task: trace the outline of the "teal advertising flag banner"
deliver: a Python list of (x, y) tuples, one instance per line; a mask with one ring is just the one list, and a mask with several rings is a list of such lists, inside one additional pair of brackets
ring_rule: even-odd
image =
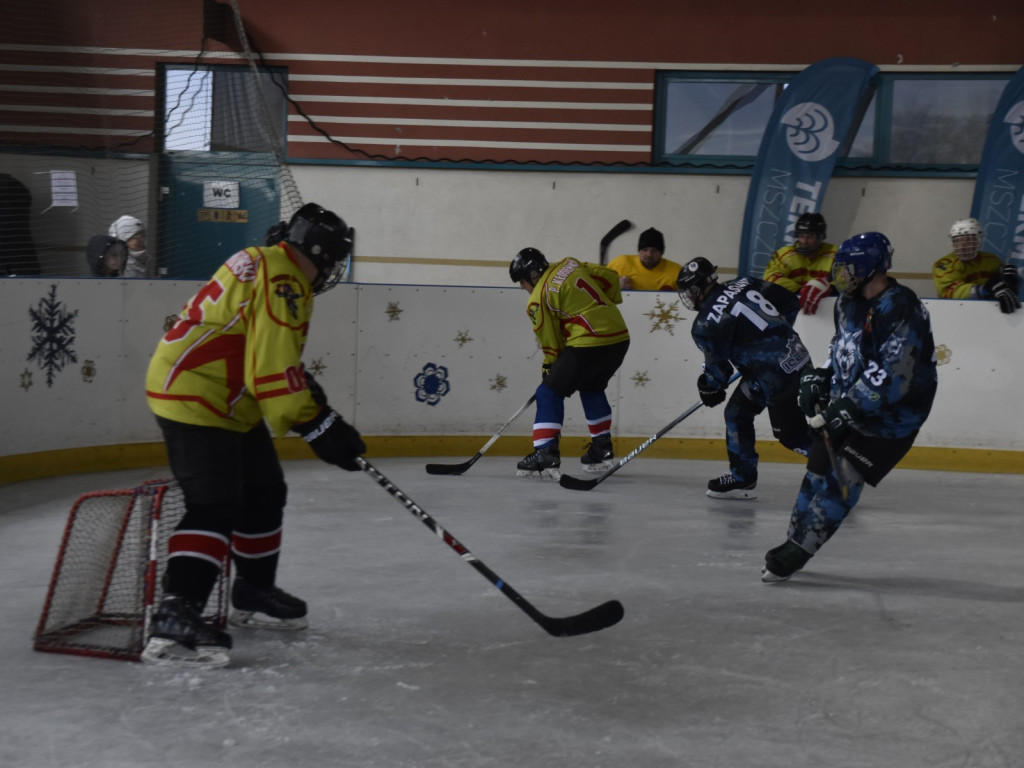
[(879, 68), (859, 59), (840, 57), (816, 62), (795, 76), (776, 103), (762, 139), (749, 189), (740, 248), (738, 274), (761, 277), (774, 250), (794, 240), (793, 228), (800, 213), (819, 211), (836, 161), (856, 127), (868, 102), (871, 82)]
[(983, 250), (991, 252), (1017, 267), (1019, 273), (1024, 269), (1024, 68), (1021, 68), (1008, 82), (992, 116), (979, 168), (971, 211), (971, 215), (979, 221), (984, 230)]

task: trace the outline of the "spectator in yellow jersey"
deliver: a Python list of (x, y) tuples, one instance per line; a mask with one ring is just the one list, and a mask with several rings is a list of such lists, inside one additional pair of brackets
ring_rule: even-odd
[(995, 300), (1003, 313), (1010, 314), (1021, 306), (1018, 296), (1019, 276), (1013, 265), (1004, 265), (996, 254), (980, 250), (983, 240), (983, 228), (975, 218), (955, 221), (950, 230), (950, 236), (954, 250), (933, 264), (933, 280), (938, 298)]
[(150, 362), (146, 382), (147, 401), (164, 435), (171, 470), (183, 493), (186, 512), (169, 539), (163, 598), (152, 620), (152, 631), (143, 653), (144, 662), (195, 667), (224, 666), (229, 662), (230, 634), (203, 621), (201, 613), (226, 561), (233, 558), (235, 577), (231, 590), (232, 625), (296, 630), (306, 627), (306, 603), (275, 584), (287, 487), (270, 432), (280, 437), (292, 429), (305, 439), (319, 458), (348, 470), (360, 470), (356, 458), (366, 450), (358, 432), (327, 404), (326, 395), (300, 363), (316, 295), (336, 285), (351, 247), (351, 231), (337, 215), (312, 202), (302, 207), (291, 219), (280, 241), (270, 246), (248, 248), (233, 255), (186, 304), (175, 323), (160, 340)]
[(609, 263), (608, 267), (618, 273), (621, 290), (663, 291), (676, 290), (675, 281), (681, 266), (675, 262), (664, 258), (665, 243), (663, 234), (656, 229), (650, 228), (639, 234), (638, 255), (625, 254), (618, 256)]
[(825, 241), (827, 234), (825, 218), (819, 213), (805, 212), (799, 216), (794, 227), (796, 242), (778, 249), (772, 256), (762, 277), (765, 281), (777, 284), (799, 295), (801, 310), (804, 314), (815, 314), (822, 298), (834, 293), (830, 280), (831, 269), (837, 246)]
[(534, 248), (525, 248), (514, 257), (509, 270), (511, 279), (530, 294), (527, 312), (543, 355), (542, 380), (536, 391), (537, 410), (533, 430), (534, 452), (517, 463), (517, 477), (560, 477), (560, 439), (564, 417), (564, 400), (578, 390), (591, 439), (581, 460), (584, 471), (601, 472), (611, 468), (614, 456), (611, 437), (612, 412), (605, 391), (610, 380), (622, 364), (629, 345), (629, 333), (617, 305), (623, 301), (616, 273), (609, 268), (568, 258), (550, 265), (544, 254)]

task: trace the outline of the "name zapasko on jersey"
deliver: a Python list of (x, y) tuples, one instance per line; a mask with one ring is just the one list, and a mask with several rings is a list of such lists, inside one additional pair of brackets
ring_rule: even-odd
[(705, 372), (719, 385), (724, 387), (733, 373), (733, 365), (743, 374), (745, 380), (761, 389), (769, 399), (773, 393), (791, 388), (793, 375), (803, 369), (810, 360), (810, 355), (792, 326), (799, 309), (798, 297), (788, 291), (758, 278), (742, 277), (722, 284), (710, 293), (694, 321), (692, 334), (695, 342), (705, 356)]

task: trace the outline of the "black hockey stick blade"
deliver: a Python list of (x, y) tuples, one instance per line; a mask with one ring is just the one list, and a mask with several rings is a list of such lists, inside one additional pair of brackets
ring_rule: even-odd
[(511, 424), (530, 406), (536, 401), (536, 395), (532, 394), (528, 400), (511, 416), (474, 456), (465, 462), (454, 464), (426, 464), (426, 470), (428, 474), (439, 475), (460, 475), (469, 469), (498, 439)]
[(634, 225), (631, 221), (624, 219), (618, 223), (601, 238), (600, 245), (600, 262), (602, 265), (606, 263), (607, 251), (612, 241), (622, 234), (632, 229)]
[[(618, 461), (615, 465), (596, 478), (589, 480), (582, 480), (563, 473), (558, 480), (561, 487), (573, 490), (590, 490), (605, 480), (638, 455), (701, 407), (703, 403), (699, 401), (652, 436), (647, 439), (626, 456)], [(727, 387), (740, 378), (741, 374), (736, 371), (727, 383)]]
[(551, 635), (557, 637), (571, 637), (596, 632), (614, 625), (621, 621), (624, 616), (624, 606), (617, 600), (611, 600), (582, 613), (572, 616), (559, 618), (547, 617), (540, 615), (534, 617), (538, 624)]
[(467, 471), (483, 454), (479, 452), (469, 460), (458, 464), (426, 464), (426, 473), (434, 475), (460, 475)]
[(565, 474), (561, 474), (559, 481), (560, 486), (566, 488), (574, 490), (591, 490), (601, 482), (602, 477), (591, 479), (581, 479)]

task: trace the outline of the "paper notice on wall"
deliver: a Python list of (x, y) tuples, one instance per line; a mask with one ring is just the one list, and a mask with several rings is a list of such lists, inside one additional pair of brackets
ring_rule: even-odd
[(55, 207), (68, 207), (76, 210), (79, 206), (76, 171), (64, 170), (50, 170), (51, 188), (52, 199), (51, 206), (44, 210), (43, 213)]

